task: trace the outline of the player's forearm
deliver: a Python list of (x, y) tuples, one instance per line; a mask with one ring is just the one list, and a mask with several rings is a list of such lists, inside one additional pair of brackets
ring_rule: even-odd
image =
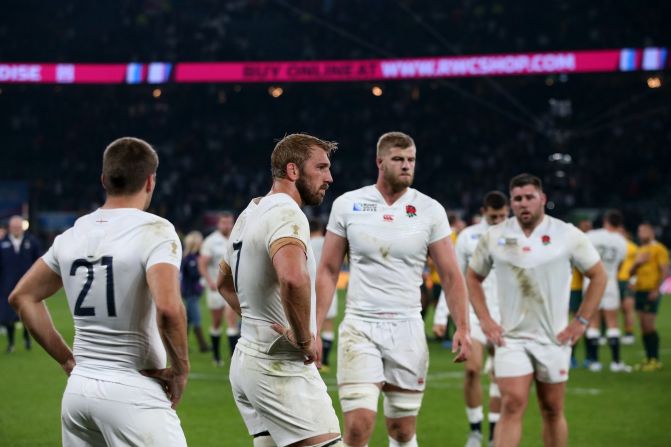
[(33, 337), (45, 350), (49, 355), (61, 365), (66, 365), (68, 362), (74, 364), (74, 357), (72, 352), (60, 333), (56, 329), (49, 313), (44, 303), (36, 301), (21, 296), (17, 296), (12, 298), (12, 304), (15, 308), (24, 325)]
[(607, 283), (607, 274), (603, 271), (598, 272), (600, 273), (591, 276), (589, 284), (584, 294), (583, 301), (576, 314), (578, 316), (587, 320), (591, 319), (598, 307), (605, 290)]
[(171, 367), (177, 374), (182, 375), (188, 374), (190, 367), (188, 353), (187, 331), (185, 310), (180, 301), (171, 306), (163, 309), (158, 309), (157, 313), (158, 321), (158, 326)]
[(284, 280), (280, 279), (280, 293), (282, 302), (289, 325), (295, 336), (297, 344), (304, 343), (310, 340), (312, 336), (310, 332), (310, 279), (307, 273), (299, 278), (291, 280)]
[(463, 328), (468, 329), (468, 302), (466, 285), (463, 276), (456, 268), (449, 276), (448, 280), (442, 283), (445, 294), (450, 315), (451, 315), (458, 329)]
[(317, 322), (317, 332), (320, 332), (327, 313), (332, 303), (337, 286), (339, 272), (325, 267), (319, 269), (316, 282), (317, 304), (316, 314)]
[(488, 307), (487, 306), (483, 288), (480, 280), (472, 273), (467, 273), (466, 281), (467, 281), (470, 302), (477, 316), (480, 321), (491, 318)]

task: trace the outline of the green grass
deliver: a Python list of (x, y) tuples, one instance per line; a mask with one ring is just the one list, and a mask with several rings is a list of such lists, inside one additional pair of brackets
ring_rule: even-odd
[[(613, 374), (609, 372), (591, 373), (583, 369), (572, 370), (567, 393), (566, 408), (572, 446), (671, 446), (671, 437), (664, 423), (671, 411), (671, 399), (668, 394), (671, 378), (671, 306), (662, 304), (658, 321), (662, 344), (662, 361), (668, 366), (659, 373)], [(60, 444), (60, 402), (66, 379), (59, 366), (38, 346), (27, 352), (19, 345), (12, 355), (0, 354), (0, 446), (55, 446)], [(197, 353), (195, 341), (191, 336), (192, 374), (184, 398), (178, 410), (188, 442), (193, 446), (251, 446), (251, 441), (234, 404), (228, 379), (228, 368), (214, 368), (208, 354)], [(468, 428), (464, 411), (461, 366), (451, 363), (451, 354), (437, 343), (431, 342), (431, 363), (427, 390), (418, 423), (418, 441), (423, 446), (464, 445)], [(71, 341), (73, 336), (72, 322), (63, 294), (47, 300), (55, 323), (66, 339)], [(525, 417), (522, 446), (540, 446), (540, 418), (535, 399), (531, 400)], [(642, 358), (642, 349), (639, 342), (634, 346), (623, 346), (624, 361), (634, 364)], [(379, 412), (377, 427), (369, 446), (387, 446), (382, 416)], [(338, 413), (340, 414), (335, 384), (335, 370), (324, 376)], [(602, 359), (609, 361), (608, 348), (601, 348)], [(208, 325), (208, 313), (203, 305), (204, 328)], [(4, 350), (4, 337), (0, 337), (0, 348)]]

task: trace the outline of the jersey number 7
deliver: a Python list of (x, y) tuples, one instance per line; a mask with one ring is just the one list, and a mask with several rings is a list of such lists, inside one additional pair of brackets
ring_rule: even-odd
[(242, 241), (238, 241), (240, 242), (235, 242), (232, 244), (233, 250), (238, 252), (237, 255), (234, 278), (234, 287), (237, 294), (238, 292), (238, 273), (241, 251), (243, 243)]
[[(77, 270), (81, 267), (87, 268), (87, 277), (84, 286), (80, 292), (76, 301), (74, 311), (74, 316), (95, 316), (95, 307), (83, 307), (82, 304), (90, 289), (94, 279), (94, 264), (84, 259), (78, 259), (73, 262), (70, 271), (70, 276), (75, 276)], [(113, 259), (110, 255), (101, 258), (100, 264), (106, 268), (106, 296), (108, 317), (116, 317), (115, 299), (114, 292)]]

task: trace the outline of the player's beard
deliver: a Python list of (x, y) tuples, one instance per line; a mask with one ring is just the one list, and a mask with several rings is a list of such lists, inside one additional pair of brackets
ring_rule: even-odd
[(389, 170), (384, 170), (384, 178), (386, 182), (391, 186), (392, 191), (398, 192), (403, 190), (411, 186), (414, 178), (413, 174), (410, 172), (406, 172), (410, 176), (395, 176), (393, 172)]
[(301, 173), (300, 177), (296, 180), (295, 184), (304, 205), (315, 206), (321, 204), (323, 200), (323, 196), (319, 194), (322, 189), (326, 190), (328, 188), (328, 184), (326, 184), (313, 190), (310, 186), (304, 173)]

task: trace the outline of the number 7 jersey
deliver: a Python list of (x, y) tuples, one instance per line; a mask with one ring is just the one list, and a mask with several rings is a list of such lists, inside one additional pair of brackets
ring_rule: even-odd
[(146, 271), (154, 265), (161, 263), (171, 264), (179, 269), (182, 251), (180, 242), (172, 224), (163, 218), (136, 209), (124, 208), (120, 209), (100, 209), (78, 219), (73, 227), (57, 237), (49, 250), (42, 258), (47, 265), (61, 277), (75, 326), (74, 352), (76, 363), (75, 374), (102, 380), (118, 381), (123, 377), (123, 382), (140, 386), (148, 380), (139, 374), (138, 370), (162, 368), (166, 367), (166, 355), (157, 326), (156, 311), (146, 279)]

